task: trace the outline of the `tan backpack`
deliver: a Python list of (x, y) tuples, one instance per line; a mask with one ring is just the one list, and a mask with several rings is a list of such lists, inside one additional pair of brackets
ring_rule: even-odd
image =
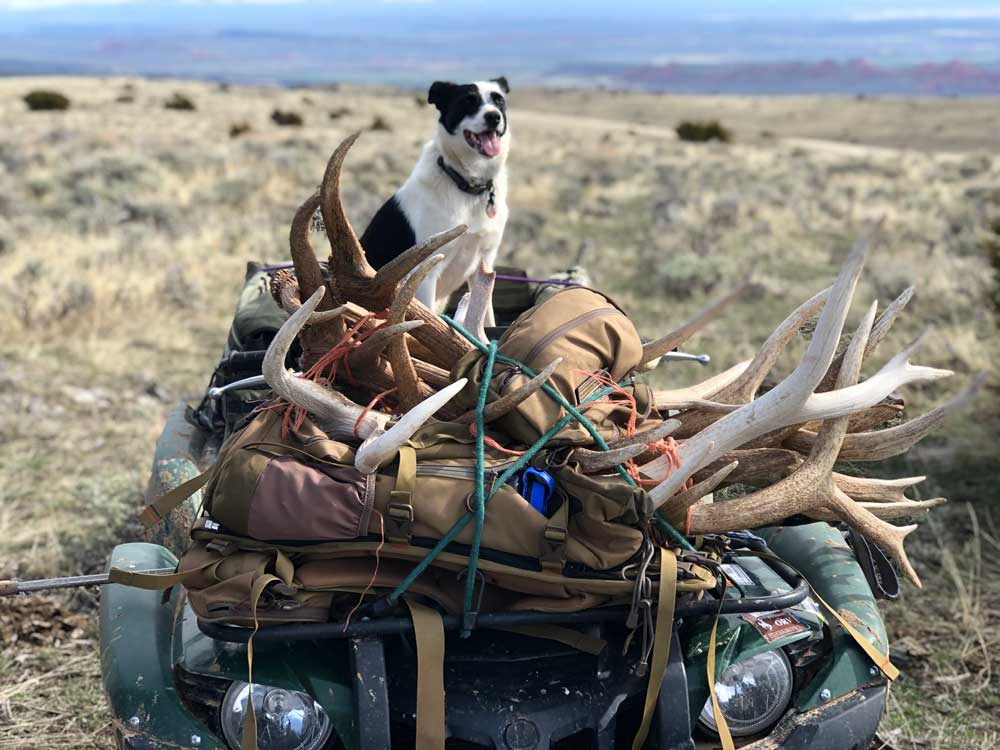
[[(572, 287), (558, 292), (520, 315), (498, 342), (498, 359), (490, 386), (489, 402), (524, 385), (532, 377), (518, 366), (504, 362), (503, 358), (516, 360), (536, 374), (559, 356), (562, 361), (547, 382), (573, 406), (578, 408), (590, 396), (611, 383), (619, 383), (635, 369), (642, 357), (642, 342), (631, 320), (605, 295), (583, 287)], [(493, 424), (499, 431), (525, 444), (531, 444), (567, 414), (565, 409), (548, 394), (537, 392)], [(624, 383), (616, 400), (602, 399), (585, 408), (584, 413), (606, 440), (623, 435), (633, 410), (627, 399), (633, 398), (640, 421), (651, 412), (653, 402), (651, 390), (643, 384)], [(452, 372), (452, 379), (467, 378), (469, 382), (460, 397), (467, 408), (475, 406), (486, 356), (479, 351), (473, 351), (461, 359)], [(577, 422), (571, 422), (551, 442), (555, 445), (586, 445), (594, 442), (590, 433)]]

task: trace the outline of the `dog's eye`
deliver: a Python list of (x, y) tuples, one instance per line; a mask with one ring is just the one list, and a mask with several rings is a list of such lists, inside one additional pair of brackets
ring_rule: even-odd
[(503, 96), (495, 92), (491, 94), (492, 101), (498, 108), (503, 109), (505, 106), (505, 101)]

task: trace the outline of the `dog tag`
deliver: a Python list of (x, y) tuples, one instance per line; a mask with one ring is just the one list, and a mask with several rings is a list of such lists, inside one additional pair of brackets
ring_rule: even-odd
[(495, 218), (497, 212), (495, 200), (495, 190), (491, 185), (489, 192), (486, 208), (486, 213), (489, 218)]

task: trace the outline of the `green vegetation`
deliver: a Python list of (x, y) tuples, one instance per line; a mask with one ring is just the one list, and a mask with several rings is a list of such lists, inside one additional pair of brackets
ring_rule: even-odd
[(285, 111), (278, 109), (274, 109), (271, 114), (272, 121), (279, 126), (284, 126), (299, 127), (303, 125), (304, 121), (301, 115), (292, 111)]
[(70, 106), (70, 101), (68, 97), (56, 91), (48, 90), (35, 90), (22, 97), (30, 111), (67, 110)]
[(679, 123), (675, 129), (678, 138), (683, 141), (694, 142), (706, 142), (714, 140), (725, 142), (730, 142), (732, 138), (731, 132), (716, 120), (706, 121), (690, 121), (686, 120)]
[(168, 109), (183, 111), (194, 111), (196, 107), (193, 101), (188, 97), (176, 91), (164, 104), (164, 107)]
[(388, 132), (392, 131), (392, 127), (388, 121), (381, 115), (376, 115), (373, 119), (371, 125), (369, 126), (369, 130), (374, 131), (383, 131)]
[(249, 122), (245, 121), (230, 124), (229, 131), (229, 138), (236, 138), (251, 131), (252, 127)]
[(992, 303), (996, 312), (1000, 314), (1000, 215), (989, 222), (982, 245), (993, 271), (994, 280), (992, 296)]

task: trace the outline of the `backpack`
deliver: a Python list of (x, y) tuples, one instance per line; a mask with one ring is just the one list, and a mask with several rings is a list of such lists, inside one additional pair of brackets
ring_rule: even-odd
[[(636, 368), (642, 357), (642, 340), (628, 316), (605, 295), (584, 287), (570, 287), (555, 293), (520, 315), (498, 342), (498, 354), (517, 361), (537, 373), (559, 356), (562, 360), (547, 382), (572, 405), (579, 408), (587, 398), (610, 383), (618, 383)], [(640, 421), (651, 414), (654, 402), (651, 389), (646, 385), (629, 382), (620, 385), (621, 396), (614, 401), (600, 399), (583, 411), (602, 436), (609, 440), (622, 436), (634, 412)], [(494, 423), (497, 430), (525, 444), (531, 444), (566, 414), (565, 409), (544, 392), (536, 392)], [(452, 370), (452, 379), (467, 378), (469, 382), (458, 398), (467, 409), (475, 406), (486, 355), (474, 350), (461, 359)], [(495, 367), (488, 400), (492, 401), (524, 385), (531, 378), (517, 366), (500, 362)], [(593, 442), (592, 435), (577, 422), (571, 422), (550, 441), (555, 445), (587, 445)], [(635, 411), (627, 399), (635, 400)]]

